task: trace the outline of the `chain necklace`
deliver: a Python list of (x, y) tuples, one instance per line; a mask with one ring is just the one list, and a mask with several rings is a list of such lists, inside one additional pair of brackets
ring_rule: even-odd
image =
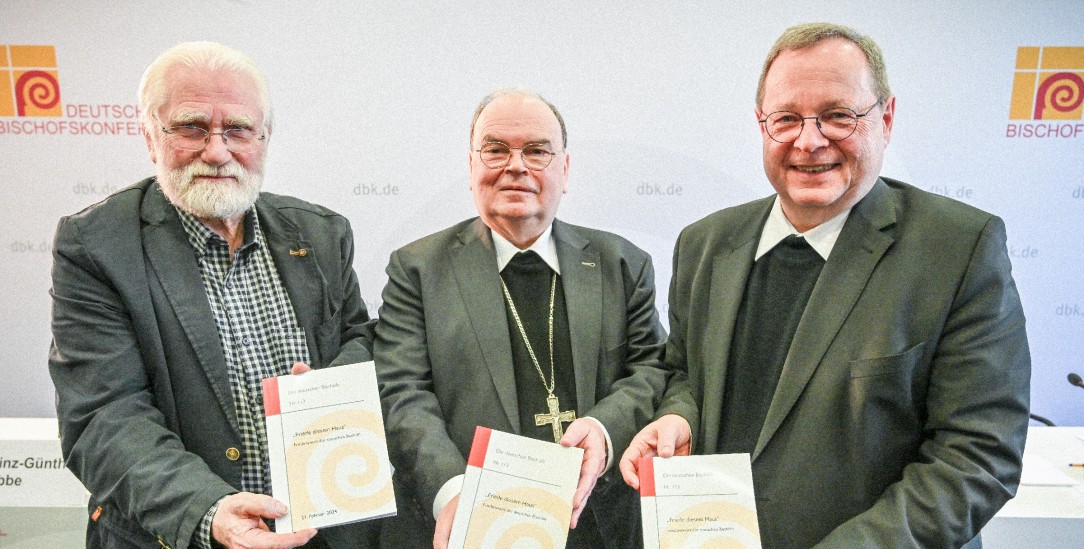
[(548, 341), (550, 368), (550, 379), (548, 383), (534, 351), (507, 286), (501, 276), (502, 290), (509, 306), (514, 320), (534, 366), (542, 381), (544, 387), (549, 395), (553, 395), (556, 381), (554, 366), (554, 347), (553, 343), (554, 323), (555, 291), (556, 275), (554, 272), (551, 279), (551, 288), (549, 304), (548, 325)]
[(562, 422), (570, 422), (576, 419), (575, 411), (560, 411), (559, 399), (554, 393), (556, 382), (554, 362), (554, 320), (556, 273), (551, 276), (551, 283), (548, 319), (548, 346), (550, 366), (550, 379), (548, 383), (534, 351), (504, 279), (500, 276), (503, 293), (511, 311), (514, 320), (534, 366), (547, 392), (547, 403), (548, 413), (535, 414), (536, 426), (551, 424), (555, 443), (559, 442), (563, 435)]

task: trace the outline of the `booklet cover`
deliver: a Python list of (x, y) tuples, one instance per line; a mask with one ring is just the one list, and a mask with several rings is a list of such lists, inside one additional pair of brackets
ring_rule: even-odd
[(749, 454), (724, 454), (720, 455), (643, 458), (639, 465), (641, 504), (645, 548), (723, 547), (734, 548), (761, 548)]
[(263, 388), (273, 497), (285, 503), (289, 509), (287, 515), (276, 520), (276, 532), (288, 533), (308, 528), (318, 528), (393, 515), (396, 511), (387, 449), (374, 365), (372, 361), (311, 371), (301, 375), (290, 375), (264, 379)]
[(572, 511), (572, 501), (578, 481), (583, 457), (583, 449), (563, 447), (557, 444), (493, 430), (477, 426), (451, 533), (450, 548), (502, 547), (550, 547), (558, 549), (565, 547)]

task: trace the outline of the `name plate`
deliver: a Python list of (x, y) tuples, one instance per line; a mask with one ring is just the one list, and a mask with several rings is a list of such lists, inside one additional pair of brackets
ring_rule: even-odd
[(56, 419), (22, 418), (2, 418), (0, 422), (0, 466), (0, 507), (86, 507), (90, 497), (83, 486), (65, 466), (57, 433)]

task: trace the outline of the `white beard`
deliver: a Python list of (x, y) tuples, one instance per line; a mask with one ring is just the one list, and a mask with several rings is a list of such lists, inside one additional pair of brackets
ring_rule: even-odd
[[(173, 205), (201, 219), (227, 219), (241, 214), (248, 210), (256, 201), (262, 186), (262, 173), (247, 170), (235, 161), (217, 168), (198, 159), (182, 168), (167, 170), (160, 167), (158, 171), (158, 182), (165, 195)], [(193, 183), (193, 179), (200, 176), (228, 176), (236, 178), (236, 183)]]

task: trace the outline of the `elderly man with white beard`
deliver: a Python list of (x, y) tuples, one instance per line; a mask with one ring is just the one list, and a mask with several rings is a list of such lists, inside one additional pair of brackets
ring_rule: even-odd
[(286, 534), (274, 533), (266, 521), (283, 515), (287, 507), (271, 497), (260, 381), (267, 377), (371, 360), (373, 330), (353, 268), (353, 237), (348, 221), (331, 210), (293, 198), (260, 192), (266, 151), (272, 128), (272, 114), (265, 77), (246, 55), (218, 43), (192, 42), (169, 49), (148, 67), (139, 88), (144, 137), (157, 174), (59, 222), (54, 246), (52, 343), (48, 365), (57, 390), (57, 412), (67, 465), (91, 492), (86, 547), (367, 547), (376, 527), (368, 523)]

